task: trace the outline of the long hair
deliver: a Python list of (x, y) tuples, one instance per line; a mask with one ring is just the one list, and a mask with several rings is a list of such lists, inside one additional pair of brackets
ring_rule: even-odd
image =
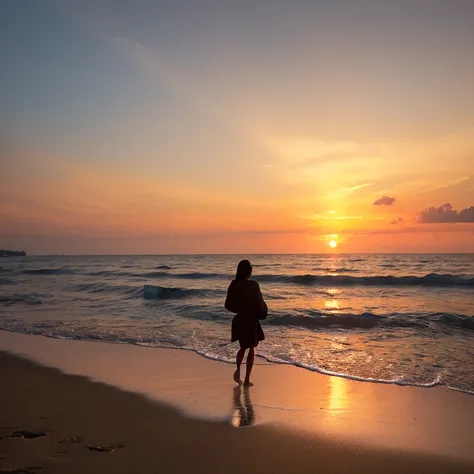
[(236, 274), (236, 280), (242, 280), (246, 279), (250, 277), (252, 273), (252, 266), (249, 260), (241, 260), (238, 264)]

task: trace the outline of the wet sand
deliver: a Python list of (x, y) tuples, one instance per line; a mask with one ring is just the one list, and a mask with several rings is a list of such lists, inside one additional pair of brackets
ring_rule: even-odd
[[(474, 456), (469, 448), (474, 430), (472, 422), (474, 397), (439, 388), (426, 389), (356, 382), (312, 373), (294, 367), (260, 364), (255, 367), (255, 386), (248, 390), (236, 389), (231, 379), (232, 365), (207, 360), (190, 352), (73, 341), (61, 341), (1, 332), (0, 348), (11, 350), (32, 357), (31, 351), (40, 350), (43, 364), (55, 364), (70, 373), (85, 372), (81, 375), (68, 375), (6, 352), (0, 352), (0, 472), (46, 473), (215, 472), (418, 472), (474, 472)], [(400, 440), (418, 438), (418, 442), (402, 444)], [(372, 431), (378, 436), (365, 436)]]

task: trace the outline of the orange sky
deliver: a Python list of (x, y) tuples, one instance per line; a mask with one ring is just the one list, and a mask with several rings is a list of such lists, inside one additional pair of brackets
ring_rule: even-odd
[[(219, 11), (213, 22), (191, 6), (186, 15), (172, 6), (168, 25), (152, 6), (139, 2), (122, 13), (112, 7), (63, 8), (52, 1), (29, 13), (11, 6), (9, 30), (0, 34), (0, 39), (21, 49), (4, 58), (9, 72), (0, 84), (7, 105), (0, 113), (4, 131), (0, 137), (0, 248), (23, 248), (30, 253), (129, 253), (474, 252), (474, 173), (474, 60), (472, 54), (474, 9), (465, 1), (419, 13), (403, 3), (390, 12), (367, 1), (373, 8), (361, 13), (334, 6), (274, 5), (268, 18), (261, 10)], [(33, 20), (38, 12), (50, 18), (43, 23)], [(334, 250), (328, 246), (332, 239), (338, 244)]]

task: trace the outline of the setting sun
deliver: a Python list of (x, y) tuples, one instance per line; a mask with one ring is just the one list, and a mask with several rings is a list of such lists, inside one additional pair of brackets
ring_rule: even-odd
[(332, 248), (336, 248), (337, 246), (337, 242), (335, 240), (331, 240), (330, 242), (329, 240), (329, 246)]

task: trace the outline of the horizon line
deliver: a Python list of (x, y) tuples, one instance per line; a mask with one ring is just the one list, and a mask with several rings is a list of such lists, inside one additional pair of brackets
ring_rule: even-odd
[(4, 258), (23, 258), (31, 256), (38, 257), (83, 257), (106, 256), (112, 257), (129, 256), (141, 257), (160, 256), (227, 256), (250, 255), (256, 256), (261, 255), (271, 256), (282, 255), (336, 255), (340, 256), (347, 255), (474, 255), (474, 252), (319, 252), (315, 253), (309, 252), (293, 252), (269, 253), (253, 252), (249, 253), (245, 252), (239, 252), (231, 253), (224, 252), (220, 253), (146, 253), (142, 254), (138, 253), (82, 253), (62, 253), (54, 254), (32, 253), (25, 256), (17, 257), (1, 257)]

